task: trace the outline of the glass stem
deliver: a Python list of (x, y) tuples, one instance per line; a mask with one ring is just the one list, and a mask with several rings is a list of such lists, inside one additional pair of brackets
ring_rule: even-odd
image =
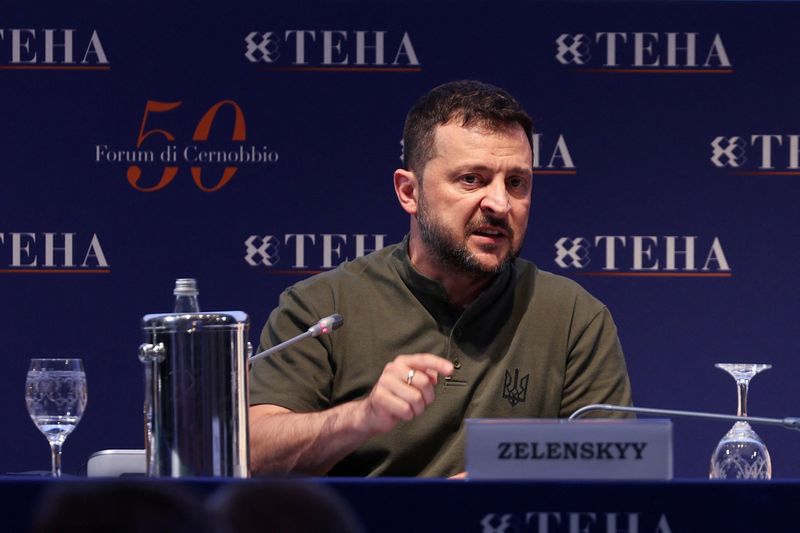
[(749, 380), (737, 380), (738, 398), (737, 416), (747, 416), (747, 400), (748, 388)]
[(62, 448), (61, 444), (57, 443), (50, 443), (51, 451), (51, 467), (53, 477), (61, 477), (62, 470), (61, 467), (61, 462)]

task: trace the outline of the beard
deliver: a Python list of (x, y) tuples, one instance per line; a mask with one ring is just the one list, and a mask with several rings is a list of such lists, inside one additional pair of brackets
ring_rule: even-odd
[[(445, 227), (430, 211), (424, 199), (424, 195), (420, 192), (418, 214), (417, 218), (421, 239), (442, 264), (450, 267), (459, 272), (474, 275), (480, 277), (490, 277), (500, 272), (519, 255), (520, 249), (513, 249), (514, 233), (506, 220), (489, 217), (482, 214), (468, 223), (460, 237)], [(492, 267), (483, 265), (467, 247), (467, 240), (479, 227), (488, 225), (503, 229), (511, 245), (508, 252), (497, 265)]]

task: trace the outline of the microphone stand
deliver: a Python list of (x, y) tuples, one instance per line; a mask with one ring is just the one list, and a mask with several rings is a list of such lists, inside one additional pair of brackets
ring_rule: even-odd
[(788, 417), (781, 419), (731, 415), (713, 413), (638, 407), (623, 406), (608, 404), (590, 404), (575, 411), (568, 419), (570, 421), (576, 420), (591, 412), (598, 411), (602, 411), (669, 416), (686, 417), (706, 419), (712, 419), (732, 421), (743, 421), (755, 424), (781, 426), (787, 429), (800, 430), (800, 418), (794, 417)]
[(316, 324), (312, 326), (305, 332), (279, 344), (268, 349), (251, 356), (248, 360), (251, 363), (257, 359), (265, 357), (277, 352), (306, 338), (315, 337), (322, 335), (326, 335), (343, 324), (343, 320), (342, 316), (338, 314), (334, 314), (319, 320)]

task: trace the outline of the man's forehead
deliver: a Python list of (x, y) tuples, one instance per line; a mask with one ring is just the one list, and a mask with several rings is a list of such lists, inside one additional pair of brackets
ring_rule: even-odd
[(530, 155), (530, 143), (522, 126), (516, 123), (495, 125), (486, 123), (463, 124), (458, 121), (452, 121), (437, 125), (434, 131), (431, 154), (431, 158), (436, 158), (443, 149), (448, 151), (464, 148), (463, 144), (482, 144), (494, 137), (516, 138), (521, 141), (520, 145), (526, 146), (525, 155)]

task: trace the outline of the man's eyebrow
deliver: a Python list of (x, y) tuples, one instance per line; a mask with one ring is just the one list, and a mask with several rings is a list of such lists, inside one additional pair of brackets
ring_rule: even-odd
[(522, 166), (521, 167), (517, 167), (510, 169), (510, 173), (514, 174), (531, 175), (532, 175), (533, 171), (532, 167)]
[[(487, 172), (494, 172), (494, 167), (478, 163), (474, 164), (467, 163), (457, 166), (453, 171), (455, 174), (472, 171)], [(519, 174), (528, 175), (532, 174), (532, 168), (525, 166), (516, 166), (509, 169), (507, 173), (510, 174)]]

